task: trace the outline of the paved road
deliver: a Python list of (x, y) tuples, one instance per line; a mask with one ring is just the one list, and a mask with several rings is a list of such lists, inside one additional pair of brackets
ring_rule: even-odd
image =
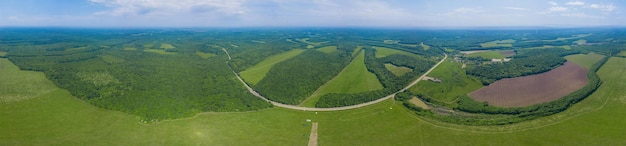
[[(249, 86), (246, 82), (242, 80), (240, 76), (231, 68), (231, 70), (236, 76), (241, 83), (244, 84), (250, 93), (268, 102), (269, 102), (275, 106), (285, 108), (297, 110), (312, 111), (335, 111), (353, 109), (362, 107), (374, 104), (394, 97), (397, 93), (403, 92), (420, 81), (428, 74), (444, 61), (448, 57), (447, 54), (443, 54), (445, 55), (443, 59), (431, 68), (428, 71), (408, 85), (404, 88), (394, 93), (379, 99), (372, 101), (355, 105), (339, 107), (329, 108), (320, 108), (302, 107), (293, 105), (289, 105), (276, 102), (270, 100), (261, 95)], [(230, 55), (226, 49), (222, 49), (228, 55), (230, 60)]]

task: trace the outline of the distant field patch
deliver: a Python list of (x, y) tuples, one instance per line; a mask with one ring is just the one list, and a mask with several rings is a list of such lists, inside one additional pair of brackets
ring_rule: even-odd
[(586, 76), (587, 70), (571, 62), (567, 62), (562, 66), (545, 73), (515, 78), (508, 78), (496, 81), (488, 86), (475, 91), (469, 94), (474, 100), (487, 102), (491, 105), (505, 107), (521, 107), (552, 101), (562, 97), (583, 87), (588, 81)]
[(122, 63), (126, 61), (127, 60), (125, 60), (121, 58), (109, 55), (102, 55), (104, 56), (99, 56), (107, 63)]
[(388, 44), (397, 44), (401, 41), (397, 40), (383, 40), (383, 43)]
[(528, 49), (544, 49), (557, 48), (561, 48), (567, 50), (571, 49), (571, 46), (563, 45), (565, 46), (557, 46), (546, 45), (539, 47), (535, 47), (525, 48)]
[(427, 75), (441, 80), (441, 83), (436, 83), (429, 81), (422, 81), (417, 84), (408, 90), (414, 93), (420, 93), (434, 100), (442, 102), (451, 104), (455, 102), (460, 96), (466, 96), (466, 94), (479, 88), (483, 87), (481, 82), (477, 79), (471, 76), (467, 75), (465, 69), (462, 68), (462, 63), (453, 62), (449, 61), (450, 59), (443, 62), (436, 68), (432, 72)]
[(142, 51), (146, 52), (155, 53), (165, 55), (173, 55), (178, 53), (175, 52), (167, 52), (166, 50), (158, 49), (145, 49)]
[(480, 57), (488, 59), (501, 59), (506, 57), (498, 51), (486, 51), (484, 52), (479, 52), (466, 55), (469, 57)]
[(506, 57), (510, 57), (516, 55), (516, 52), (513, 50), (502, 50), (498, 52), (501, 52), (499, 53), (505, 56)]
[(22, 71), (15, 65), (6, 58), (0, 58), (0, 104), (3, 103), (19, 101), (30, 99), (47, 93), (53, 90), (57, 89), (55, 84), (47, 79), (43, 72), (26, 71)]
[(216, 54), (211, 53), (207, 53), (199, 51), (195, 51), (197, 52), (195, 54), (202, 58), (207, 59), (211, 58), (212, 57), (216, 56)]
[(429, 50), (430, 48), (430, 46), (426, 45), (422, 42), (421, 41), (420, 46), (425, 50)]
[(603, 58), (605, 56), (592, 52), (591, 52), (587, 54), (578, 54), (566, 56), (564, 58), (573, 63), (585, 68), (586, 69), (588, 69), (594, 64)]
[(425, 103), (421, 100), (416, 97), (413, 97), (413, 98), (409, 100), (409, 102), (421, 108), (426, 109), (430, 109), (430, 107)]
[(327, 46), (325, 47), (324, 47), (316, 49), (318, 51), (330, 54), (331, 53), (333, 53), (337, 51), (337, 46)]
[(626, 57), (626, 51), (622, 51), (618, 54), (617, 55), (617, 56)]
[(384, 65), (386, 66), (385, 67), (395, 75), (397, 76), (401, 76), (407, 73), (413, 71), (411, 70), (413, 69), (402, 66), (396, 66), (392, 64), (388, 63)]
[(311, 38), (305, 38), (299, 39), (301, 38), (296, 38), (296, 40), (301, 42), (304, 43), (314, 46), (318, 46), (325, 43), (329, 43), (327, 41), (325, 42), (313, 42), (307, 41)]
[(133, 51), (137, 50), (137, 48), (131, 47), (126, 47), (122, 49), (125, 51)]
[(352, 57), (356, 56), (363, 47), (364, 46), (357, 46), (353, 51), (351, 56), (354, 56)]
[(383, 89), (383, 87), (374, 73), (369, 72), (365, 64), (365, 52), (361, 51), (357, 56), (354, 61), (344, 68), (345, 69), (341, 72), (334, 78), (323, 85), (316, 91), (311, 95), (310, 99), (301, 104), (305, 106), (313, 107), (322, 95), (330, 93), (356, 93)]
[(399, 54), (416, 57), (421, 57), (421, 56), (408, 52), (394, 49), (383, 47), (372, 46), (376, 51), (375, 57), (378, 58), (382, 58), (391, 55), (395, 54)]
[(6, 56), (7, 52), (0, 51), (0, 57), (2, 57)]
[(515, 43), (515, 40), (511, 39), (506, 39), (508, 40), (499, 40), (483, 43), (480, 44), (482, 48), (486, 48), (499, 47), (512, 47), (512, 43)]
[(587, 41), (583, 39), (579, 39), (579, 40), (572, 42), (578, 45), (581, 45), (586, 44)]
[(294, 57), (305, 51), (306, 50), (299, 49), (295, 49), (287, 52), (282, 53), (272, 56), (249, 68), (239, 73), (240, 75), (248, 84), (255, 85), (264, 78), (271, 68), (276, 64)]
[(160, 46), (160, 48), (165, 49), (174, 49), (177, 48), (172, 45), (167, 43), (162, 43)]
[(252, 42), (259, 43), (267, 43), (264, 41), (256, 40), (252, 40)]

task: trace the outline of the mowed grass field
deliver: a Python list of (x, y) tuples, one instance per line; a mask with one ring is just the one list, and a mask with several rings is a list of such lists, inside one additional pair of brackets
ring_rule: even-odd
[(334, 78), (323, 85), (318, 89), (306, 100), (300, 106), (314, 107), (316, 103), (322, 95), (330, 93), (354, 93), (377, 90), (383, 89), (383, 87), (376, 76), (376, 75), (368, 71), (365, 64), (365, 51), (361, 51), (352, 62), (344, 68), (345, 69), (341, 72)]
[(412, 69), (407, 67), (402, 66), (398, 66), (388, 63), (386, 64), (384, 64), (386, 68), (387, 69), (393, 73), (393, 74), (397, 76), (401, 76), (404, 75), (404, 74), (412, 71)]
[(166, 121), (148, 125), (138, 123), (138, 118), (124, 113), (99, 109), (73, 97), (66, 91), (58, 89), (52, 92), (26, 100), (8, 103), (0, 103), (0, 145), (307, 145), (310, 126), (306, 119), (319, 123), (319, 145), (626, 145), (626, 119), (626, 91), (622, 90), (626, 84), (626, 58), (611, 58), (598, 72), (603, 82), (602, 86), (592, 95), (564, 112), (530, 121), (504, 126), (473, 126), (453, 125), (430, 120), (415, 115), (401, 106), (399, 102), (389, 100), (359, 109), (331, 112), (311, 112), (272, 108), (254, 112), (236, 113), (202, 113), (191, 118)]
[(578, 54), (565, 56), (564, 58), (571, 62), (580, 66), (586, 69), (588, 69), (594, 64), (603, 58), (605, 56), (592, 52), (591, 52), (587, 54)]
[(505, 58), (505, 55), (502, 54), (498, 51), (487, 51), (483, 52), (479, 52), (468, 54), (465, 56), (472, 57), (480, 57), (488, 59), (500, 59)]
[(323, 47), (316, 49), (318, 51), (330, 54), (331, 53), (333, 53), (337, 51), (337, 46), (325, 46), (327, 47)]
[(57, 87), (52, 82), (48, 80), (42, 72), (24, 71), (20, 71), (18, 67), (5, 58), (0, 58), (0, 103), (12, 102), (17, 101), (26, 100), (40, 95), (45, 94), (55, 89)]
[(239, 74), (248, 84), (255, 85), (260, 81), (261, 81), (274, 65), (280, 62), (287, 60), (296, 56), (305, 51), (306, 50), (300, 49), (295, 49), (286, 52), (275, 55), (274, 55), (247, 69), (239, 73)]
[(394, 49), (383, 47), (372, 46), (376, 51), (375, 57), (378, 58), (382, 58), (391, 55), (395, 54), (399, 54), (411, 56), (416, 57), (421, 57), (421, 56), (408, 52)]
[(441, 64), (436, 68), (429, 74), (426, 76), (434, 77), (443, 81), (440, 83), (436, 83), (429, 81), (422, 81), (410, 88), (409, 91), (416, 93), (421, 93), (435, 100), (446, 103), (452, 104), (457, 100), (459, 96), (463, 96), (473, 91), (483, 87), (480, 81), (477, 79), (466, 75), (465, 70), (461, 68), (462, 63), (451, 62), (449, 58)]

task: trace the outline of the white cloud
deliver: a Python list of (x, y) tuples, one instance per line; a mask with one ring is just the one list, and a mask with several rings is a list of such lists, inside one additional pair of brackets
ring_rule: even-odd
[(612, 11), (616, 9), (616, 6), (612, 4), (605, 5), (597, 4), (592, 4), (588, 6), (590, 8), (603, 10), (601, 11)]
[(577, 6), (581, 6), (585, 5), (585, 3), (580, 1), (572, 1), (574, 2), (570, 1), (572, 2), (567, 2), (566, 5)]
[(558, 5), (558, 3), (551, 1), (547, 3), (551, 5), (554, 6)]
[(177, 1), (169, 0), (88, 0), (91, 2), (97, 4), (101, 4), (111, 8), (111, 10), (98, 12), (95, 14), (116, 16), (127, 15), (146, 15), (153, 14), (168, 15), (182, 13), (214, 13), (230, 15), (242, 14), (246, 12), (246, 8), (242, 4), (242, 0), (175, 0)]
[(505, 9), (516, 10), (527, 10), (529, 9), (517, 7), (504, 7)]
[(548, 10), (548, 13), (555, 12), (563, 12), (568, 10), (569, 9), (564, 7), (558, 6), (552, 6), (554, 7), (550, 7)]
[(477, 13), (482, 12), (482, 10), (474, 8), (469, 8), (461, 7), (463, 8), (458, 8), (453, 10), (452, 13), (462, 14), (473, 13)]
[(561, 16), (573, 17), (582, 18), (590, 18), (594, 19), (603, 18), (603, 17), (591, 15), (589, 15), (585, 13), (563, 13), (565, 14), (561, 14)]

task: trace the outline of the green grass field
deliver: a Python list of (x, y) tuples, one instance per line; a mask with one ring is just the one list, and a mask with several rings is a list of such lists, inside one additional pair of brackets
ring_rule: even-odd
[(173, 49), (177, 48), (172, 45), (167, 43), (162, 43), (160, 46), (161, 49), (167, 49), (165, 50), (169, 49)]
[(316, 49), (318, 51), (330, 54), (331, 53), (333, 53), (337, 51), (337, 46), (327, 46), (325, 47), (324, 47)]
[(330, 93), (355, 93), (368, 91), (379, 90), (384, 88), (377, 78), (376, 75), (368, 71), (365, 64), (365, 52), (361, 51), (357, 56), (354, 61), (345, 67), (344, 70), (331, 80), (323, 85), (309, 97), (309, 99), (304, 101), (301, 105), (308, 107), (314, 107), (316, 103), (322, 95)]
[(578, 54), (566, 56), (564, 58), (571, 62), (587, 69), (588, 69), (594, 64), (600, 60), (605, 56), (603, 55), (597, 54), (593, 52), (591, 52), (587, 54)]
[[(319, 145), (626, 145), (626, 119), (626, 91), (622, 90), (626, 83), (626, 66), (626, 58), (611, 58), (598, 72), (603, 82), (602, 86), (592, 95), (564, 112), (530, 121), (504, 126), (467, 126), (446, 124), (416, 116), (396, 102), (389, 100), (359, 109), (331, 112), (311, 112), (272, 108), (255, 112), (233, 113), (202, 113), (190, 118), (164, 121), (148, 125), (139, 123), (137, 117), (123, 113), (96, 108), (85, 102), (71, 97), (67, 91), (60, 89), (22, 101), (7, 103), (0, 103), (0, 145), (306, 145), (311, 127), (305, 120), (309, 119), (319, 123)], [(12, 77), (17, 74), (3, 74), (3, 76)], [(0, 86), (7, 86), (6, 82), (0, 82)]]
[(375, 57), (378, 58), (382, 58), (390, 55), (397, 54), (407, 55), (409, 56), (420, 57), (420, 56), (409, 52), (398, 50), (389, 48), (373, 46), (371, 47), (373, 48), (377, 51)]
[(216, 56), (216, 54), (211, 53), (207, 53), (199, 51), (195, 51), (197, 52), (195, 54), (202, 58), (207, 59), (211, 58), (212, 57)]
[(351, 55), (351, 56), (356, 57), (354, 56), (358, 55), (359, 51), (364, 47), (362, 46), (357, 46), (353, 51)]
[(7, 53), (7, 52), (0, 51), (0, 57), (4, 57)]
[(622, 51), (618, 54), (617, 55), (617, 56), (626, 57), (626, 51)]
[(429, 50), (430, 48), (430, 46), (426, 45), (422, 42), (421, 44), (420, 42), (420, 46), (425, 50)]
[(175, 52), (167, 52), (166, 50), (158, 49), (145, 49), (142, 51), (146, 52), (155, 53), (165, 55), (173, 55), (178, 53)]
[(386, 66), (385, 67), (395, 75), (398, 76), (400, 76), (404, 75), (404, 74), (412, 71), (412, 69), (406, 67), (400, 66), (396, 66), (392, 64), (388, 63), (384, 65)]
[(481, 82), (477, 79), (466, 75), (465, 69), (461, 69), (462, 63), (451, 62), (447, 60), (441, 64), (428, 75), (428, 76), (443, 80), (441, 83), (436, 83), (428, 81), (423, 81), (410, 88), (409, 91), (416, 93), (421, 93), (435, 100), (451, 104), (460, 96), (465, 95), (470, 92), (478, 89), (482, 87)]
[(126, 51), (134, 51), (138, 49), (134, 47), (133, 47), (124, 47), (123, 50)]
[(49, 92), (55, 89), (56, 87), (52, 82), (47, 79), (44, 74), (40, 72), (26, 71), (22, 71), (15, 65), (5, 58), (0, 58), (0, 103), (19, 101), (24, 100), (44, 94)]
[(480, 44), (482, 48), (500, 47), (512, 47), (512, 43), (515, 43), (515, 40), (511, 39), (506, 39), (508, 40), (497, 40), (489, 42), (483, 43)]
[(287, 60), (296, 56), (305, 51), (306, 50), (299, 49), (295, 49), (287, 52), (282, 53), (275, 55), (274, 55), (247, 69), (239, 73), (240, 75), (248, 84), (255, 85), (265, 77), (266, 75), (274, 65), (280, 62)]
[(486, 51), (484, 52), (480, 52), (469, 54), (465, 55), (467, 56), (472, 57), (480, 57), (488, 59), (501, 59), (506, 57), (498, 51)]
[(99, 56), (107, 63), (122, 63), (126, 61), (127, 60), (125, 60), (121, 58), (109, 55), (102, 55), (104, 56)]

